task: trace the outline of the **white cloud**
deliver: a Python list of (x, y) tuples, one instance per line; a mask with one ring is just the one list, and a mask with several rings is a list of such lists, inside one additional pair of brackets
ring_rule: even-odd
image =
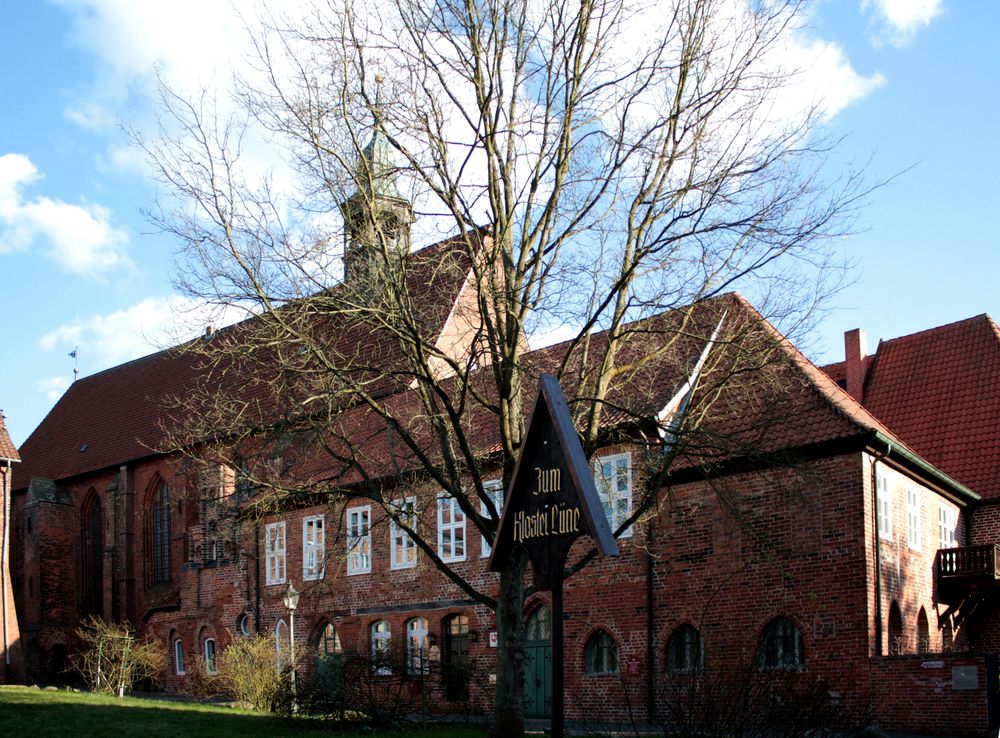
[(68, 271), (84, 275), (96, 275), (129, 264), (125, 249), (128, 239), (125, 229), (113, 225), (110, 210), (98, 204), (74, 204), (43, 196), (28, 200), (24, 196), (23, 189), (42, 180), (42, 175), (28, 157), (20, 154), (0, 155), (0, 254), (21, 250), (40, 244), (45, 254)]
[(802, 110), (817, 104), (825, 119), (830, 120), (849, 106), (863, 99), (872, 92), (885, 84), (885, 77), (879, 73), (866, 76), (854, 69), (844, 50), (836, 43), (817, 38), (811, 38), (800, 32), (789, 36), (780, 49), (780, 55), (787, 68), (797, 70), (788, 87), (783, 107)]
[(43, 350), (71, 351), (76, 346), (81, 370), (89, 374), (151, 353), (200, 334), (207, 325), (223, 326), (245, 317), (246, 313), (237, 309), (221, 310), (177, 296), (148, 298), (133, 306), (104, 315), (95, 315), (61, 325), (42, 336), (39, 343)]
[[(132, 0), (54, 0), (71, 14), (76, 42), (97, 56), (101, 63), (98, 75), (89, 90), (81, 91), (79, 98), (66, 109), (71, 119), (89, 127), (105, 130), (119, 121), (119, 109), (133, 94), (148, 95), (153, 92), (157, 72), (170, 83), (189, 92), (213, 81), (217, 76), (227, 74), (240, 62), (247, 47), (240, 18), (230, 2), (194, 0), (173, 0), (169, 2), (136, 2)], [(240, 4), (243, 12), (254, 12), (255, 3), (245, 2)]]
[(879, 28), (877, 42), (887, 41), (895, 46), (900, 47), (910, 43), (920, 29), (929, 25), (943, 10), (943, 0), (862, 0), (862, 10), (871, 12)]
[(69, 377), (65, 376), (56, 376), (36, 381), (35, 386), (36, 392), (44, 395), (47, 400), (54, 403), (59, 399), (68, 387), (70, 383)]

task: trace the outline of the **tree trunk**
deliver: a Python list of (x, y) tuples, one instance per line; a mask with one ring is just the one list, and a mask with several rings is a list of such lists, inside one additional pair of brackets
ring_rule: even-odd
[(520, 550), (515, 549), (505, 570), (501, 573), (496, 612), (498, 628), (497, 677), (494, 717), (491, 727), (491, 738), (521, 738), (524, 734), (523, 690), (524, 678), (523, 648), (524, 630), (524, 590), (525, 556)]

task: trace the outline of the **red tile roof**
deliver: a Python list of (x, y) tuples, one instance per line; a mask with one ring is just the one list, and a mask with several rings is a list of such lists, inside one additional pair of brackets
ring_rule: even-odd
[(986, 498), (1000, 499), (1000, 332), (995, 322), (984, 314), (966, 320), (881, 342), (868, 372), (863, 399), (865, 407), (890, 427), (923, 458)]
[(5, 426), (4, 417), (0, 412), (0, 459), (15, 461), (20, 461), (18, 453), (12, 442)]
[[(242, 333), (256, 329), (254, 319), (216, 332), (212, 339), (212, 352), (190, 350), (203, 339), (126, 363), (75, 381), (20, 448), (23, 463), (14, 482), (18, 488), (25, 488), (34, 476), (58, 480), (114, 466), (157, 453), (169, 443), (163, 421), (178, 397), (186, 397), (198, 386), (210, 382), (238, 388), (239, 399), (263, 414), (271, 405), (271, 385), (254, 373), (269, 367), (267, 350), (251, 355), (228, 355), (225, 349), (239, 341)], [(466, 282), (469, 265), (467, 243), (459, 236), (409, 255), (406, 279), (410, 290), (428, 296), (416, 309), (417, 317), (429, 331), (440, 330)], [(364, 353), (369, 363), (386, 369), (399, 357), (392, 353), (393, 337), (346, 319), (325, 327), (331, 355)], [(377, 374), (382, 385), (368, 388), (377, 395), (401, 389), (388, 384), (388, 371)], [(329, 294), (335, 298), (337, 287)]]
[[(739, 295), (729, 294), (628, 326), (630, 336), (620, 356), (623, 371), (609, 391), (606, 427), (631, 421), (648, 424), (681, 384), (724, 310), (727, 316), (720, 344), (712, 354), (690, 409), (700, 416), (697, 430), (686, 435), (686, 450), (676, 467), (685, 468), (728, 461), (735, 457), (771, 457), (775, 454), (816, 444), (871, 438), (876, 431), (892, 440), (900, 450), (906, 445), (795, 349)], [(390, 397), (385, 404), (400, 429), (392, 429), (368, 407), (354, 407), (331, 420), (329, 434), (322, 438), (328, 453), (312, 454), (307, 449), (317, 447), (304, 435), (284, 448), (281, 477), (295, 480), (296, 486), (313, 489), (360, 481), (363, 476), (380, 478), (420, 468), (420, 464), (401, 438), (400, 430), (413, 436), (433, 456), (435, 445), (420, 398), (412, 391)], [(476, 404), (462, 417), (470, 438), (479, 454), (498, 450), (497, 422), (488, 409)], [(556, 371), (572, 344), (568, 342), (529, 353), (524, 359), (532, 375)], [(587, 393), (578, 391), (579, 362), (570, 361), (560, 380), (573, 413), (588, 409)], [(590, 357), (601, 352), (608, 338), (601, 332), (590, 337)], [(653, 361), (639, 361), (649, 355), (650, 347), (671, 340), (671, 345)], [(525, 396), (533, 399), (536, 387), (530, 378), (525, 385)]]
[[(719, 345), (711, 354), (690, 410), (698, 419), (681, 465), (717, 464), (737, 456), (771, 454), (812, 445), (881, 433), (902, 447), (902, 441), (805, 358), (741, 297), (732, 293), (629, 325), (609, 394), (605, 427), (639, 420), (647, 425), (683, 382), (724, 310), (727, 315)], [(191, 392), (197, 383), (208, 381), (237, 384), (242, 397), (259, 401), (253, 375), (224, 365), (224, 378), (213, 377), (197, 354), (167, 350), (75, 382), (21, 449), (24, 463), (17, 480), (25, 487), (33, 475), (58, 480), (121, 464), (151, 454), (164, 446), (163, 418), (171, 398)], [(291, 434), (282, 451), (284, 469), (297, 479), (340, 483), (358, 480), (358, 469), (343, 460), (353, 455), (369, 475), (397, 474), (418, 466), (396, 432), (365, 406), (334, 412), (323, 441), (339, 460), (310, 451), (317, 438)], [(527, 354), (524, 360), (533, 374), (556, 371), (572, 348), (560, 378), (573, 412), (584, 413), (588, 406), (587, 391), (578, 392), (608, 336), (600, 333), (591, 336), (587, 361), (581, 361), (579, 348), (568, 342)], [(436, 267), (448, 248), (435, 247), (410, 258), (427, 257), (427, 269), (413, 268), (412, 294), (427, 294), (426, 319), (430, 325), (442, 325), (465, 280)], [(428, 450), (437, 447), (417, 393), (399, 386), (382, 388), (394, 418)], [(499, 449), (495, 419), (483, 405), (475, 405), (462, 416), (477, 454)], [(373, 334), (338, 325), (335, 334), (338, 349), (356, 354), (359, 345), (391, 362), (390, 344)], [(239, 326), (219, 332), (213, 341), (238, 340)], [(526, 387), (526, 397), (533, 397), (534, 387)], [(338, 436), (351, 438), (350, 449)], [(491, 379), (483, 371), (484, 388)], [(264, 398), (260, 413), (272, 399)]]

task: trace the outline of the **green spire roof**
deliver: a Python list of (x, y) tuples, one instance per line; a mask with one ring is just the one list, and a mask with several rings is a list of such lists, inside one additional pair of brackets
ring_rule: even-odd
[(365, 193), (378, 197), (398, 199), (403, 199), (397, 185), (396, 168), (393, 158), (392, 148), (386, 136), (381, 128), (380, 115), (376, 114), (375, 126), (371, 140), (362, 151), (363, 162), (359, 165), (358, 178)]

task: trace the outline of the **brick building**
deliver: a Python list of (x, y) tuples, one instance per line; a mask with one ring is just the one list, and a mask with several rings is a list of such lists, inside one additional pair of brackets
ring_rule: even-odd
[(11, 580), (10, 537), (11, 533), (10, 506), (13, 478), (13, 464), (20, 461), (18, 453), (11, 440), (6, 428), (2, 411), (0, 411), (0, 614), (2, 633), (0, 644), (0, 684), (23, 681), (25, 677), (23, 654), (15, 605), (15, 596)]
[[(1000, 624), (992, 597), (996, 579), (1000, 449), (995, 426), (1000, 404), (1000, 334), (987, 316), (883, 343), (867, 357), (861, 333), (848, 333), (846, 361), (820, 371), (739, 296), (732, 293), (650, 320), (662, 336), (677, 326), (671, 350), (633, 372), (610, 399), (629, 413), (608, 420), (608, 444), (593, 455), (595, 475), (612, 528), (624, 520), (660, 453), (664, 412), (680, 405), (706, 408), (658, 492), (659, 503), (620, 536), (621, 557), (595, 561), (565, 584), (568, 717), (662, 722), (671, 719), (678, 682), (697, 674), (777, 673), (822, 692), (856, 720), (894, 729), (976, 734), (985, 732), (996, 692), (984, 655), (1000, 651)], [(139, 359), (75, 382), (23, 446), (10, 502), (12, 578), (29, 680), (59, 679), (79, 621), (88, 614), (130, 622), (161, 643), (170, 657), (166, 688), (186, 692), (196, 660), (209, 670), (228, 640), (256, 633), (274, 634), (282, 654), (293, 639), (307, 680), (319, 655), (342, 651), (401, 656), (391, 668), (444, 709), (487, 709), (497, 621), (489, 607), (440, 573), (428, 557), (433, 553), (478, 592), (495, 592), (497, 577), (485, 569), (490, 544), (474, 521), (393, 445), (392, 433), (362, 407), (345, 407), (334, 415), (335, 430), (359, 443), (387, 493), (381, 506), (351, 491), (359, 481), (353, 468), (338, 469), (295, 433), (257, 449), (260, 457), (297, 481), (324, 478), (316, 493), (262, 509), (240, 466), (170, 451), (163, 420), (175, 401), (205, 381), (210, 370), (189, 351), (172, 350)], [(407, 279), (427, 297), (421, 315), (444, 359), (461, 360), (473, 350), (478, 316), (467, 238), (459, 237), (406, 256)], [(531, 716), (548, 711), (548, 595), (535, 592), (527, 600), (526, 709)], [(383, 370), (397, 360), (379, 336), (338, 325), (329, 334), (343, 351), (363, 346)], [(403, 422), (419, 422), (414, 390), (406, 384), (380, 387)], [(525, 359), (536, 373), (559, 365), (565, 344), (529, 353)], [(387, 210), (395, 230), (405, 227), (413, 215), (395, 194)], [(495, 440), (485, 425), (479, 436), (486, 480), (500, 478), (488, 465)], [(292, 632), (282, 596), (290, 582), (301, 592)], [(417, 549), (404, 526), (416, 525), (437, 543), (432, 552)], [(363, 253), (348, 250), (348, 277), (364, 269)], [(239, 340), (239, 325), (199, 340)], [(479, 678), (448, 679), (471, 664)], [(628, 425), (628, 442), (609, 432)], [(689, 367), (713, 357), (697, 377)]]

